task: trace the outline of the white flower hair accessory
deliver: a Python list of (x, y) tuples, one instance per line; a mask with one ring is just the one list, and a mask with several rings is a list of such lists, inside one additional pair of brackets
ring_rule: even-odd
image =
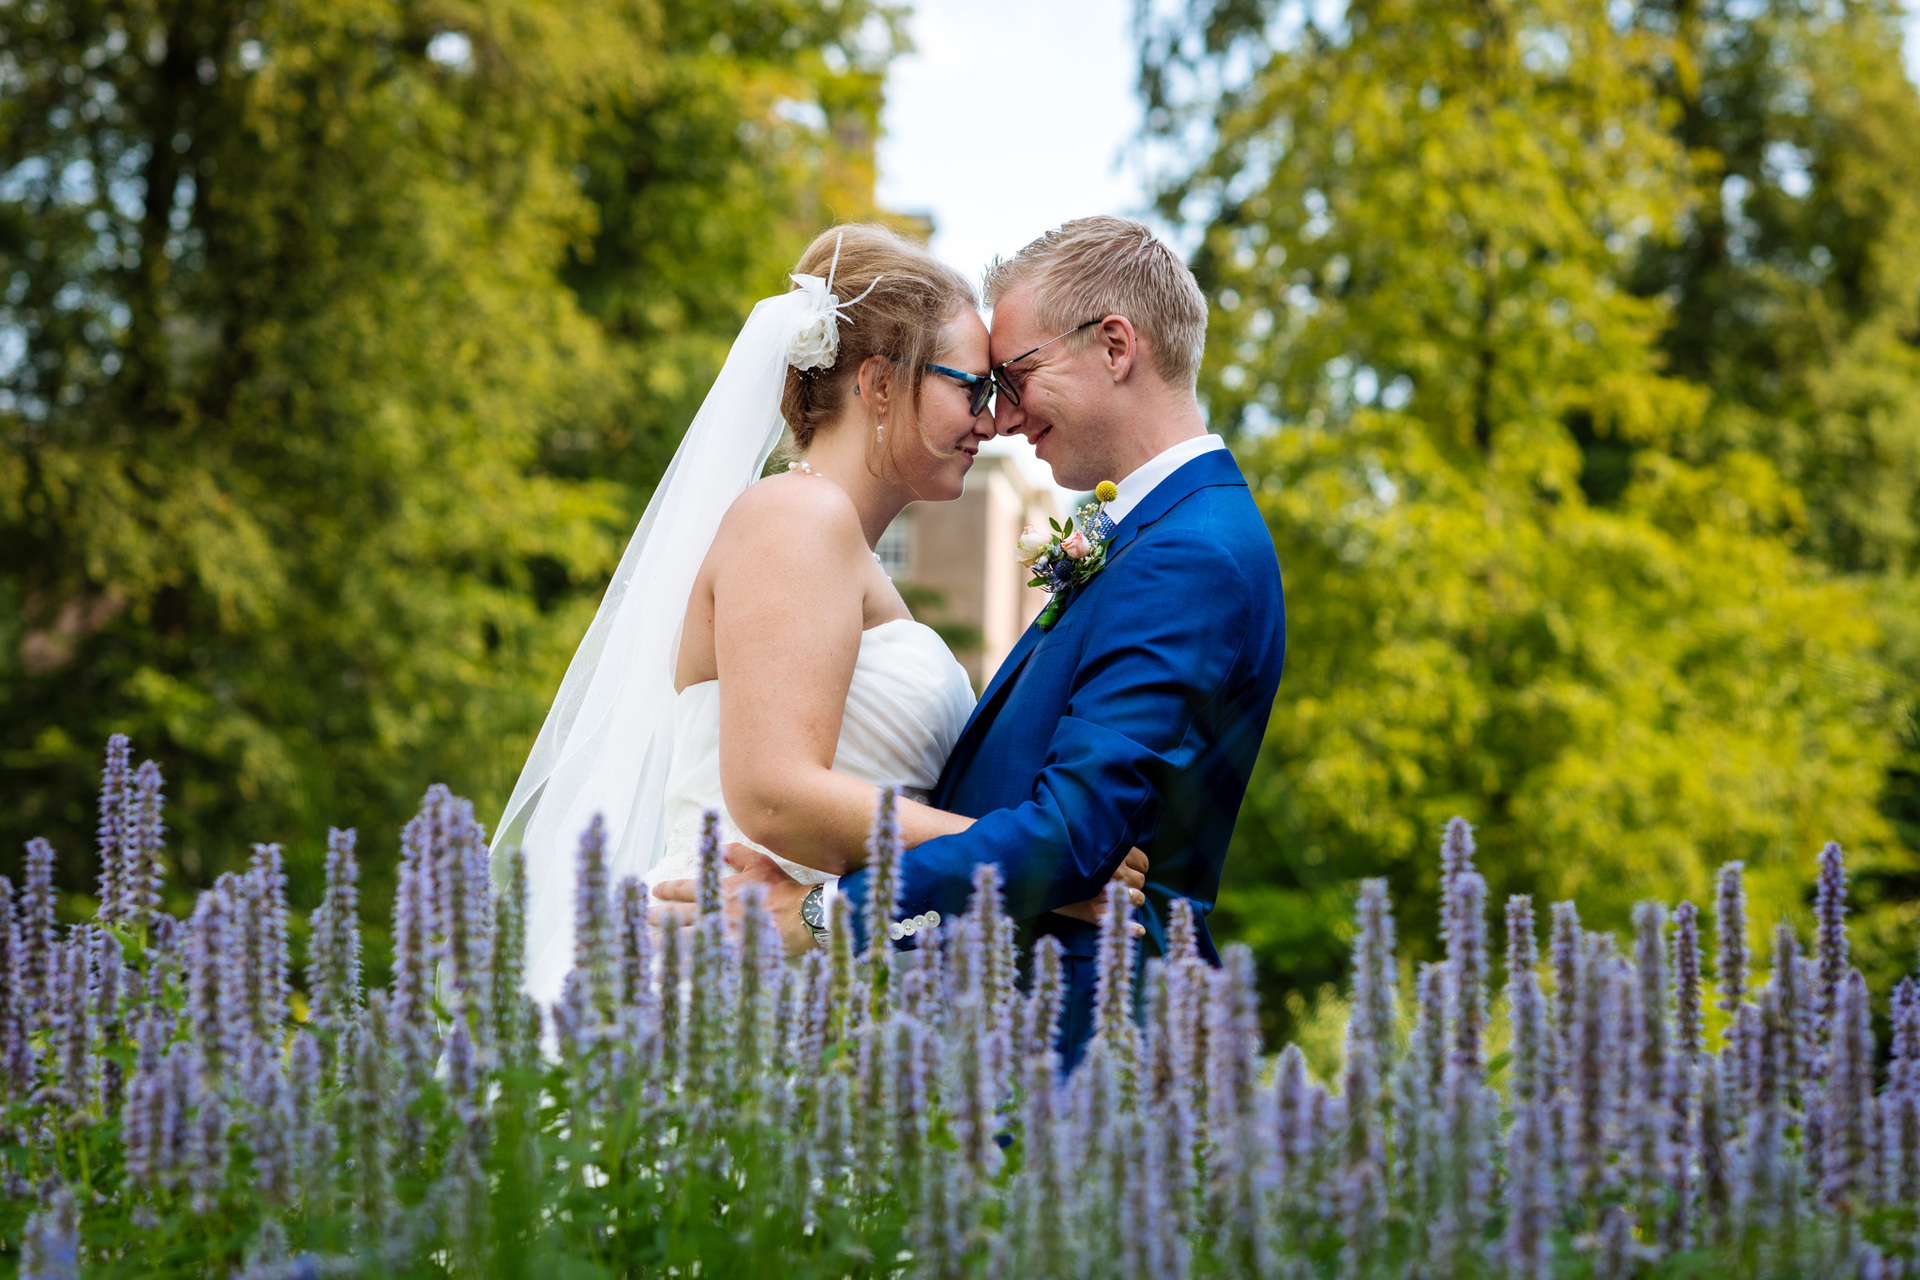
[(797, 370), (806, 371), (829, 367), (837, 360), (839, 345), (839, 321), (853, 322), (841, 313), (845, 309), (865, 299), (883, 278), (878, 276), (861, 295), (844, 303), (831, 291), (844, 232), (836, 237), (835, 250), (827, 279), (797, 272), (789, 277), (808, 297), (810, 306), (796, 323), (788, 343), (788, 363)]

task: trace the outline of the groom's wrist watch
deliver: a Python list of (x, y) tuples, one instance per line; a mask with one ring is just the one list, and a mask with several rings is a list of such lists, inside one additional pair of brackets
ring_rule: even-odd
[(807, 926), (817, 946), (823, 949), (828, 948), (830, 931), (826, 923), (824, 885), (816, 885), (810, 889), (803, 899), (800, 908), (801, 921)]

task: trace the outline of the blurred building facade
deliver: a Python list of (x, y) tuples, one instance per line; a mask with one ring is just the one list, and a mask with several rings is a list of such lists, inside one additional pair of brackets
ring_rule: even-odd
[(1026, 585), (1031, 575), (1016, 559), (1016, 539), (1026, 523), (1042, 527), (1061, 512), (1055, 490), (1024, 473), (1016, 457), (983, 451), (968, 473), (962, 498), (952, 502), (911, 504), (889, 527), (876, 549), (883, 565), (899, 587), (916, 617), (940, 630), (978, 690), (982, 689), (1046, 601), (1046, 593)]

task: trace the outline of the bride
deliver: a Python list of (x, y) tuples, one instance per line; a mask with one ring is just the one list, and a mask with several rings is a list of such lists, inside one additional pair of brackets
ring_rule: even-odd
[[(494, 852), (522, 846), (528, 865), (527, 990), (544, 1004), (556, 999), (571, 962), (575, 848), (598, 816), (611, 875), (658, 882), (692, 876), (702, 813), (719, 811), (723, 840), (762, 849), (801, 882), (823, 882), (862, 865), (877, 785), (901, 787), (900, 826), (907, 846), (966, 829), (974, 821), (924, 804), (974, 705), (965, 672), (931, 629), (915, 621), (872, 551), (883, 531), (909, 501), (957, 499), (980, 445), (994, 435), (987, 336), (969, 283), (913, 242), (879, 226), (851, 225), (821, 234), (799, 259), (790, 292), (756, 305), (653, 497), (571, 665), (496, 832)], [(791, 435), (792, 461), (760, 480), (784, 427)], [(1138, 854), (1119, 875), (1138, 890)], [(1096, 903), (1065, 909), (1088, 918)]]

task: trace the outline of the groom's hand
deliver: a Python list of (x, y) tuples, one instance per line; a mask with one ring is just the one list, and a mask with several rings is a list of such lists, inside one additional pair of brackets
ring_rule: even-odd
[[(799, 916), (801, 903), (812, 886), (795, 881), (765, 854), (742, 844), (727, 844), (723, 851), (723, 861), (737, 873), (721, 880), (724, 907), (737, 927), (742, 892), (755, 885), (763, 890), (763, 902), (775, 921), (786, 955), (793, 956), (814, 948), (813, 936)], [(678, 924), (691, 924), (696, 917), (697, 883), (691, 879), (665, 881), (654, 887), (653, 896), (658, 901), (657, 916)]]
[[(1149, 867), (1147, 856), (1140, 848), (1134, 846), (1110, 881), (1121, 883), (1127, 887), (1130, 904), (1135, 907), (1143, 905), (1145, 875)], [(1058, 908), (1055, 913), (1097, 925), (1105, 916), (1105, 895), (1096, 898)], [(1128, 921), (1131, 936), (1137, 938), (1144, 935), (1144, 926), (1136, 921)]]

